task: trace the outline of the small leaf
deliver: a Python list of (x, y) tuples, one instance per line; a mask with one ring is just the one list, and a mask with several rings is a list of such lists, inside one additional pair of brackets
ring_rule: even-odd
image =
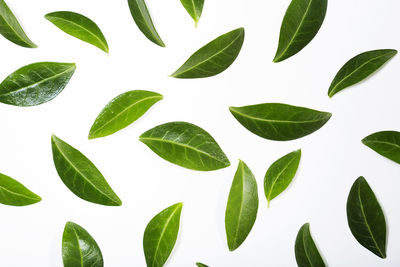
[(65, 87), (68, 83), (76, 68), (75, 64), (71, 63), (40, 62), (24, 66), (8, 76), (0, 85), (0, 102), (7, 104), (18, 106), (33, 106), (42, 104), (51, 100), (57, 96)]
[(52, 147), (54, 164), (60, 177), (64, 183), (74, 194), (83, 199), (95, 203), (110, 206), (121, 206), (121, 201), (111, 188), (103, 176), (90, 160), (87, 158), (80, 152), (54, 135), (52, 137)]
[(154, 43), (162, 47), (165, 47), (165, 45), (161, 39), (155, 28), (145, 2), (144, 0), (128, 0), (128, 2), (131, 14), (135, 22), (138, 27), (147, 38)]
[(83, 228), (77, 224), (71, 222), (67, 222), (65, 226), (62, 241), (62, 254), (64, 267), (104, 267), (103, 257), (100, 249), (97, 243), (89, 233)]
[(142, 116), (150, 107), (163, 98), (160, 94), (148, 91), (137, 90), (125, 92), (116, 97), (107, 104), (99, 114), (90, 130), (89, 139), (93, 139), (110, 135), (128, 126)]
[(295, 244), (295, 254), (297, 265), (300, 267), (324, 267), (326, 266), (315, 244), (311, 235), (309, 227), (309, 223), (305, 223), (300, 229), (297, 236)]
[(198, 50), (177, 70), (170, 76), (177, 78), (201, 78), (214, 76), (226, 70), (236, 59), (241, 49), (244, 39), (245, 33), (244, 28), (239, 28), (220, 36)]
[(186, 122), (170, 122), (156, 127), (147, 131), (140, 136), (140, 141), (145, 144), (158, 155), (164, 159), (170, 162), (189, 169), (204, 171), (210, 171), (228, 167), (230, 163), (226, 156), (211, 135), (204, 130), (197, 126)]
[(181, 0), (181, 2), (184, 7), (195, 22), (195, 26), (197, 27), (197, 24), (201, 16), (202, 10), (203, 10), (204, 0)]
[(392, 49), (384, 49), (382, 50), (375, 50), (362, 53), (354, 57), (347, 62), (339, 71), (332, 82), (328, 91), (328, 96), (331, 97), (340, 91), (346, 88), (362, 81), (375, 72), (381, 67), (388, 61), (397, 54), (397, 51)]
[(80, 14), (68, 11), (59, 11), (57, 12), (53, 12), (46, 15), (45, 14), (45, 18), (51, 22), (56, 26), (66, 33), (79, 39), (83, 41), (91, 44), (97, 47), (107, 53), (109, 52), (108, 44), (103, 34), (97, 25), (93, 21), (86, 17)]
[(332, 114), (327, 112), (323, 112), (306, 108), (276, 103), (267, 103), (263, 104), (253, 105), (241, 107), (230, 107), (230, 110), (233, 116), (248, 130), (261, 137), (272, 140), (283, 141), (291, 140), (300, 138), (310, 134), (321, 128), (330, 118)]
[(254, 176), (251, 171), (243, 161), (239, 161), (239, 165), (235, 174), (229, 195), (225, 215), (225, 227), (227, 239), (227, 243), (230, 251), (237, 249), (245, 240), (250, 232), (256, 220), (258, 208), (258, 193), (257, 184)]
[(31, 48), (35, 48), (37, 47), (27, 36), (15, 16), (7, 5), (4, 0), (0, 0), (0, 34), (10, 41), (14, 43), (23, 47)]
[(269, 205), (271, 200), (273, 199), (281, 193), (288, 187), (295, 175), (297, 171), (299, 164), (301, 156), (301, 150), (296, 150), (284, 156), (273, 163), (267, 171), (265, 175), (264, 182), (264, 189), (267, 200)]
[(206, 265), (198, 262), (195, 264), (199, 267), (209, 267)]
[(292, 0), (292, 1), (287, 10), (282, 23), (280, 31), (279, 44), (275, 57), (273, 61), (278, 62), (282, 61), (296, 54), (304, 48), (315, 36), (318, 32), (325, 18), (327, 7), (327, 0)]
[(37, 202), (42, 201), (40, 197), (32, 192), (23, 185), (14, 179), (3, 174), (0, 174), (0, 203), (7, 205), (14, 206), (25, 206), (37, 203)]
[(392, 131), (381, 131), (383, 132), (378, 132), (370, 135), (366, 137), (362, 140), (362, 143), (375, 151), (379, 154), (395, 162), (400, 164), (400, 132)]
[(182, 210), (183, 203), (178, 203), (167, 208), (162, 211), (154, 217), (148, 224), (145, 230), (143, 240), (143, 245), (146, 262), (147, 266), (156, 267), (162, 267), (167, 260), (171, 253), (175, 245), (177, 238), (179, 230), (181, 210)]
[(347, 216), (348, 224), (353, 235), (360, 244), (381, 258), (386, 258), (386, 224), (385, 217), (378, 201), (374, 193), (367, 182), (364, 177), (359, 177), (354, 183), (350, 191), (347, 201)]

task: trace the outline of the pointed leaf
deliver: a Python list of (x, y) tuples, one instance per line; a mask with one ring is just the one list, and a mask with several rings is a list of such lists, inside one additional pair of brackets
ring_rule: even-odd
[(199, 267), (209, 267), (206, 265), (198, 262), (195, 264)]
[(203, 10), (204, 0), (181, 0), (181, 2), (184, 7), (195, 22), (195, 26), (197, 26), (197, 24), (201, 16), (202, 10)]
[(297, 236), (295, 244), (295, 254), (297, 265), (300, 267), (324, 267), (326, 266), (315, 244), (311, 235), (309, 227), (309, 223), (305, 223), (300, 229)]
[(400, 164), (400, 132), (392, 131), (381, 131), (383, 132), (378, 132), (365, 137), (362, 141), (363, 144), (369, 147), (375, 151), (379, 154), (395, 162)]
[(0, 173), (0, 203), (7, 205), (14, 206), (24, 206), (34, 204), (42, 200), (40, 197), (32, 192), (23, 185), (17, 181), (10, 177)]

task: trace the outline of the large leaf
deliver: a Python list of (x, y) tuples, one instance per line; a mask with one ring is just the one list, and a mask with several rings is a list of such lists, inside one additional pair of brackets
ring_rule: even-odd
[(282, 61), (294, 55), (303, 49), (315, 36), (318, 32), (324, 20), (327, 8), (327, 0), (292, 0), (292, 1), (287, 10), (282, 23), (280, 31), (279, 44), (275, 57), (273, 61), (278, 62)]
[(309, 223), (305, 223), (300, 229), (296, 238), (295, 247), (295, 254), (297, 265), (300, 267), (324, 267), (326, 266), (315, 244), (311, 235), (309, 227)]
[(146, 262), (148, 267), (162, 267), (167, 260), (173, 249), (176, 242), (179, 230), (181, 210), (182, 210), (183, 203), (178, 203), (167, 208), (162, 211), (153, 218), (148, 224), (145, 230), (143, 240), (143, 245)]
[(348, 224), (353, 235), (360, 244), (381, 258), (386, 258), (386, 223), (384, 214), (374, 193), (367, 182), (364, 177), (359, 177), (354, 183), (350, 191), (347, 201), (347, 214)]
[(10, 177), (0, 173), (0, 203), (7, 205), (16, 206), (24, 206), (34, 204), (42, 200), (40, 197), (32, 192), (23, 185), (17, 181)]
[(400, 132), (394, 131), (383, 131), (381, 132), (377, 132), (365, 137), (362, 141), (363, 144), (369, 147), (381, 155), (395, 162), (400, 164)]
[(159, 156), (168, 161), (186, 168), (201, 171), (210, 171), (228, 167), (230, 163), (226, 156), (211, 135), (201, 128), (195, 125), (185, 122), (170, 122), (156, 127), (147, 131), (140, 136), (140, 141), (145, 144)]
[(110, 135), (128, 126), (142, 116), (150, 107), (163, 98), (160, 94), (148, 91), (137, 90), (125, 92), (116, 97), (107, 104), (99, 114), (90, 130), (89, 139), (93, 139)]
[(177, 78), (202, 78), (216, 75), (227, 69), (236, 59), (241, 49), (244, 39), (245, 33), (244, 28), (239, 28), (220, 36), (198, 50), (177, 70), (170, 76)]
[(95, 203), (110, 206), (121, 206), (121, 201), (111, 188), (103, 176), (91, 161), (80, 152), (54, 135), (52, 137), (52, 147), (54, 164), (60, 177), (64, 183), (74, 194), (83, 199)]
[(144, 0), (128, 0), (128, 2), (131, 14), (135, 22), (138, 27), (147, 38), (154, 43), (162, 47), (165, 47), (165, 45), (161, 39), (155, 28), (145, 2)]
[(7, 104), (18, 106), (30, 106), (39, 105), (49, 101), (56, 97), (66, 86), (73, 74), (76, 68), (75, 64), (71, 63), (41, 62), (24, 66), (8, 76), (0, 85), (0, 102)]
[(109, 52), (108, 44), (103, 34), (97, 25), (93, 21), (86, 17), (80, 14), (68, 11), (60, 11), (56, 12), (49, 13), (44, 17), (48, 20), (63, 31), (70, 35), (95, 46), (107, 53)]
[(89, 233), (83, 228), (77, 224), (71, 222), (67, 222), (65, 226), (62, 241), (62, 254), (64, 267), (103, 267), (104, 265), (102, 254), (100, 249), (97, 243)]
[(243, 161), (239, 161), (239, 164), (233, 180), (228, 199), (225, 215), (225, 227), (228, 247), (230, 251), (237, 249), (245, 240), (250, 232), (256, 220), (258, 208), (258, 193), (257, 184), (254, 176), (249, 168)]
[(331, 113), (314, 110), (306, 108), (276, 103), (267, 103), (263, 104), (253, 105), (241, 107), (230, 107), (230, 110), (234, 117), (246, 128), (250, 131), (259, 136), (268, 139), (280, 141), (285, 141), (300, 138), (310, 134), (322, 127), (331, 117)]
[(202, 10), (203, 10), (204, 0), (181, 0), (181, 2), (184, 7), (195, 22), (195, 26), (197, 26), (197, 24), (201, 16)]
[(7, 39), (14, 43), (23, 47), (31, 48), (35, 48), (37, 47), (27, 36), (15, 16), (7, 5), (4, 0), (0, 0), (0, 33)]

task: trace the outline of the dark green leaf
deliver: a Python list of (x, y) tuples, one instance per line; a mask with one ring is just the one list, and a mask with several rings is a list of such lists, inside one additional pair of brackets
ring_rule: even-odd
[(340, 91), (359, 82), (360, 82), (375, 72), (381, 67), (388, 61), (397, 54), (397, 51), (392, 49), (384, 49), (382, 50), (375, 50), (362, 53), (354, 57), (347, 62), (339, 71), (332, 82), (328, 91), (328, 96), (331, 97)]
[(184, 7), (192, 18), (193, 18), (195, 22), (195, 26), (197, 27), (197, 24), (201, 16), (202, 10), (203, 10), (204, 0), (181, 0), (181, 2)]
[(292, 0), (292, 1), (287, 10), (282, 23), (280, 31), (279, 44), (275, 57), (273, 61), (278, 62), (282, 61), (296, 54), (304, 48), (315, 36), (318, 32), (324, 20), (327, 8), (327, 0)]
[(386, 258), (386, 224), (385, 217), (378, 201), (374, 193), (367, 182), (364, 177), (359, 177), (354, 183), (350, 191), (347, 202), (347, 214), (348, 224), (353, 235), (360, 244), (381, 258)]
[(244, 39), (245, 33), (244, 28), (239, 28), (220, 36), (198, 50), (177, 70), (170, 76), (177, 78), (202, 78), (216, 75), (227, 69), (236, 59), (241, 49)]
[(32, 192), (23, 185), (14, 179), (3, 174), (0, 174), (0, 203), (7, 205), (16, 206), (24, 206), (34, 204), (42, 200), (40, 197)]
[(39, 105), (49, 101), (56, 97), (66, 86), (73, 74), (76, 68), (75, 64), (71, 63), (40, 62), (24, 66), (8, 76), (0, 85), (0, 102), (7, 104), (18, 106), (30, 106)]
[(228, 199), (225, 215), (225, 227), (227, 239), (227, 243), (230, 251), (237, 249), (245, 240), (250, 232), (256, 220), (258, 208), (258, 193), (257, 184), (254, 176), (249, 168), (243, 161), (239, 161), (239, 164), (233, 180)]
[(202, 171), (210, 171), (228, 167), (230, 163), (226, 156), (214, 139), (206, 131), (195, 125), (185, 122), (170, 122), (156, 127), (147, 131), (140, 136), (140, 141), (145, 144), (158, 155), (164, 159), (170, 162), (181, 166), (190, 169)]
[(297, 265), (300, 267), (324, 267), (326, 266), (315, 244), (311, 235), (309, 227), (309, 223), (305, 223), (300, 229), (297, 236), (295, 244), (295, 254)]
[(162, 211), (154, 217), (148, 224), (145, 230), (143, 240), (143, 245), (146, 262), (147, 266), (156, 267), (162, 267), (167, 260), (169, 256), (173, 249), (176, 242), (179, 230), (181, 210), (182, 210), (183, 203), (178, 203), (167, 208)]
[(264, 104), (253, 105), (241, 107), (230, 107), (230, 110), (234, 117), (246, 128), (250, 131), (259, 136), (268, 139), (280, 141), (286, 141), (300, 138), (310, 134), (322, 127), (330, 118), (332, 114), (306, 108), (276, 103), (266, 103)]
[(119, 95), (108, 103), (99, 114), (90, 130), (89, 139), (93, 139), (110, 135), (128, 126), (142, 116), (150, 107), (163, 98), (160, 94), (148, 91), (136, 90), (134, 91), (129, 91)]
[(400, 164), (400, 132), (392, 131), (381, 131), (383, 132), (378, 132), (365, 137), (362, 141), (363, 144), (369, 147), (381, 155), (395, 162)]
[(97, 25), (93, 21), (86, 17), (80, 14), (68, 11), (59, 11), (57, 12), (53, 12), (46, 15), (45, 14), (45, 18), (51, 22), (56, 26), (66, 33), (79, 39), (83, 41), (91, 44), (97, 47), (107, 53), (109, 52), (108, 44), (103, 34)]
[(60, 177), (64, 183), (74, 194), (83, 199), (95, 203), (110, 206), (121, 206), (121, 201), (111, 188), (103, 176), (90, 160), (87, 158), (80, 152), (54, 135), (52, 137), (52, 147), (54, 164)]
[(198, 263), (195, 264), (199, 267), (209, 267), (207, 265), (203, 264), (198, 262)]

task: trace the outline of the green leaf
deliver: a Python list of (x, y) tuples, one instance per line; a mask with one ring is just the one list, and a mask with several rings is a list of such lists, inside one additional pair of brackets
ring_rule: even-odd
[(327, 112), (323, 112), (306, 108), (276, 103), (263, 103), (265, 104), (260, 104), (241, 107), (229, 107), (230, 111), (235, 118), (246, 128), (253, 133), (261, 137), (272, 140), (283, 141), (291, 140), (300, 138), (310, 134), (321, 128), (330, 118), (332, 114)]
[(347, 201), (347, 216), (348, 224), (353, 235), (360, 244), (381, 258), (386, 258), (386, 223), (384, 214), (380, 205), (374, 193), (367, 182), (364, 177), (359, 177), (354, 183), (350, 191)]
[(0, 85), (0, 102), (7, 104), (18, 106), (33, 106), (42, 104), (51, 100), (57, 96), (65, 87), (68, 83), (76, 68), (75, 63), (39, 62), (22, 67), (7, 77)]
[(104, 267), (103, 257), (100, 249), (97, 243), (89, 233), (83, 228), (77, 224), (71, 222), (67, 222), (65, 226), (62, 241), (62, 254), (64, 267)]
[(381, 132), (374, 133), (366, 137), (362, 141), (362, 143), (375, 151), (379, 154), (395, 162), (400, 164), (400, 132), (392, 131), (383, 131)]
[(79, 39), (83, 41), (91, 44), (97, 47), (107, 53), (109, 52), (108, 44), (103, 34), (97, 25), (93, 21), (86, 17), (80, 14), (68, 11), (59, 11), (57, 12), (53, 12), (46, 15), (45, 14), (45, 18), (51, 22), (56, 26), (66, 33)]
[(226, 70), (236, 59), (241, 49), (244, 39), (245, 33), (244, 28), (239, 28), (220, 36), (198, 50), (177, 70), (170, 76), (177, 78), (201, 78), (214, 76)]
[(35, 48), (37, 47), (27, 36), (15, 16), (7, 5), (4, 0), (0, 0), (0, 34), (10, 41), (14, 43), (23, 47), (31, 48)]
[(160, 94), (148, 91), (137, 90), (125, 92), (116, 97), (107, 104), (99, 114), (90, 130), (89, 139), (93, 139), (110, 135), (128, 126), (139, 118), (152, 106), (163, 98)]
[(206, 265), (198, 262), (195, 264), (199, 267), (209, 267)]
[(24, 206), (34, 204), (42, 200), (40, 197), (32, 192), (23, 185), (17, 181), (10, 177), (0, 173), (0, 203), (7, 205), (14, 206)]
[(181, 212), (183, 204), (182, 203), (178, 203), (165, 209), (155, 216), (148, 224), (145, 230), (143, 240), (143, 245), (146, 262), (147, 266), (156, 267), (162, 267), (167, 260), (173, 249), (176, 242), (179, 230)]
[(239, 161), (239, 164), (233, 180), (228, 199), (225, 215), (225, 227), (228, 247), (230, 251), (237, 249), (245, 240), (250, 232), (256, 220), (258, 207), (258, 193), (257, 184), (254, 176), (249, 168), (243, 161)]
[(387, 62), (397, 54), (397, 51), (392, 49), (384, 49), (380, 50), (375, 50), (362, 53), (354, 57), (347, 62), (339, 71), (332, 82), (328, 91), (328, 96), (331, 97), (340, 91), (346, 88), (362, 81), (375, 72)]
[(64, 183), (74, 194), (83, 199), (95, 203), (110, 206), (121, 206), (121, 201), (111, 188), (103, 176), (91, 161), (80, 152), (54, 135), (52, 137), (52, 147), (54, 164), (60, 177)]
[(284, 156), (276, 161), (270, 166), (265, 175), (264, 182), (264, 187), (265, 195), (267, 199), (269, 205), (271, 200), (273, 199), (285, 190), (289, 185), (296, 174), (300, 162), (301, 154), (301, 150), (296, 150)]
[(164, 159), (170, 162), (189, 169), (204, 171), (216, 170), (230, 166), (230, 163), (226, 156), (211, 135), (201, 128), (195, 125), (185, 122), (171, 122), (169, 123), (163, 124), (147, 131), (140, 136), (140, 141), (147, 145), (151, 150)]
[(296, 238), (295, 245), (295, 254), (297, 265), (300, 267), (324, 267), (326, 266), (315, 244), (311, 235), (309, 227), (309, 223), (305, 223), (300, 229)]
[(318, 32), (324, 20), (327, 8), (327, 0), (292, 0), (292, 1), (287, 10), (281, 26), (278, 48), (273, 62), (278, 62), (282, 61), (296, 54), (304, 48), (315, 36)]
[(181, 2), (184, 7), (195, 22), (195, 26), (197, 27), (197, 24), (201, 16), (202, 10), (203, 10), (204, 0), (181, 0)]
[(145, 2), (144, 0), (128, 0), (128, 2), (131, 14), (136, 24), (141, 31), (149, 40), (158, 45), (162, 47), (165, 47), (165, 45), (161, 39), (155, 28)]

